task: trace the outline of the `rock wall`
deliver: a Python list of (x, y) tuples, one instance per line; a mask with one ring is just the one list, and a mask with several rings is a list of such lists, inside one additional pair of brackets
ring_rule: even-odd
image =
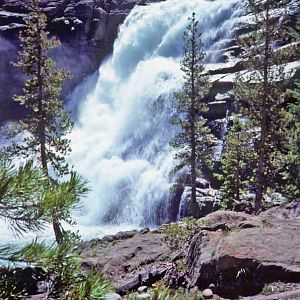
[[(66, 94), (86, 76), (96, 71), (103, 58), (112, 51), (113, 43), (117, 35), (119, 25), (123, 22), (131, 9), (136, 5), (144, 5), (150, 1), (143, 0), (40, 0), (41, 5), (48, 18), (48, 29), (51, 34), (58, 36), (62, 43), (62, 47), (54, 50), (53, 55), (59, 66), (63, 66), (71, 71), (73, 78), (65, 86), (64, 93)], [(9, 63), (16, 60), (19, 46), (18, 35), (19, 31), (24, 28), (23, 18), (27, 16), (29, 0), (0, 0), (0, 53), (1, 57), (0, 66), (0, 122), (12, 118), (18, 118), (22, 115), (22, 111), (16, 104), (11, 101), (12, 96), (21, 91), (23, 76)], [(232, 74), (242, 69), (241, 61), (236, 58), (243, 51), (237, 44), (234, 38), (228, 41), (221, 51), (223, 59), (214, 70), (210, 70), (214, 83), (210, 96), (210, 110), (207, 116), (211, 121), (211, 125), (215, 134), (221, 137), (223, 128), (221, 120), (225, 118), (233, 98), (232, 88), (233, 78)], [(292, 18), (290, 23), (294, 23), (298, 5), (296, 0), (289, 1), (281, 0), (283, 6), (287, 8), (288, 15)], [(251, 28), (247, 12), (246, 12), (233, 36), (249, 32)], [(274, 17), (280, 18), (281, 11), (274, 12)]]
[[(131, 9), (137, 4), (141, 5), (145, 4), (145, 0), (51, 0), (40, 0), (41, 6), (48, 18), (48, 29), (51, 34), (58, 36), (62, 43), (62, 47), (54, 50), (53, 53), (58, 66), (62, 66), (72, 73), (72, 80), (66, 83), (64, 91), (65, 95), (78, 83), (86, 76), (96, 71), (101, 61), (112, 49), (113, 43), (117, 35), (118, 27), (124, 20)], [(0, 66), (0, 122), (13, 118), (20, 118), (24, 112), (15, 104), (11, 100), (12, 96), (20, 91), (22, 87), (23, 77), (10, 62), (16, 61), (19, 44), (18, 35), (19, 31), (25, 28), (23, 19), (27, 17), (29, 0), (0, 0), (0, 53), (1, 57)]]

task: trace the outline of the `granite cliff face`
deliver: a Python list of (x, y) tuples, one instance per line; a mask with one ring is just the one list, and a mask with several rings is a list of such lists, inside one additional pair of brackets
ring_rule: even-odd
[[(72, 80), (65, 85), (65, 93), (68, 92), (86, 76), (97, 70), (101, 61), (105, 55), (111, 52), (114, 41), (117, 35), (118, 27), (124, 20), (132, 8), (136, 5), (141, 5), (145, 4), (145, 0), (128, 0), (124, 1), (118, 0), (41, 0), (41, 5), (48, 18), (48, 29), (51, 34), (58, 36), (62, 43), (62, 47), (54, 50), (53, 54), (58, 65), (70, 70), (72, 74)], [(28, 13), (28, 0), (23, 1), (17, 0), (2, 0), (0, 3), (0, 54), (2, 58), (0, 64), (0, 92), (1, 96), (0, 105), (1, 109), (0, 116), (0, 122), (7, 119), (20, 117), (22, 112), (11, 100), (12, 95), (20, 91), (22, 84), (23, 77), (9, 62), (17, 60), (18, 44), (19, 46), (18, 35), (19, 31), (24, 28), (24, 20)]]

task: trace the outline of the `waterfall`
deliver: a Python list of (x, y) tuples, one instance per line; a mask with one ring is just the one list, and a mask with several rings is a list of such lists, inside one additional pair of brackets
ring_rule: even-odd
[(232, 33), (238, 18), (238, 0), (218, 0), (214, 1), (196, 0), (168, 0), (160, 3), (154, 3), (144, 6), (136, 6), (130, 13), (120, 28), (112, 55), (100, 66), (97, 86), (83, 99), (76, 97), (73, 101), (80, 102), (79, 113), (75, 128), (71, 136), (73, 151), (70, 160), (76, 171), (88, 179), (92, 190), (83, 204), (82, 215), (79, 222), (89, 225), (94, 225), (106, 223), (117, 224), (153, 225), (168, 219), (168, 207), (170, 199), (170, 187), (174, 181), (173, 168), (173, 151), (168, 144), (176, 129), (168, 123), (176, 113), (173, 93), (182, 85), (182, 76), (179, 65), (183, 44), (183, 33), (188, 23), (188, 19), (194, 11), (199, 21), (199, 31), (208, 54), (206, 63), (213, 64), (221, 60), (218, 50), (225, 46)]

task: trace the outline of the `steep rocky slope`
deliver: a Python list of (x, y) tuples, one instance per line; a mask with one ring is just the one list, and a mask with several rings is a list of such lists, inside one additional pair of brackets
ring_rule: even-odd
[[(53, 55), (58, 65), (70, 70), (72, 75), (72, 80), (67, 83), (65, 89), (65, 95), (86, 76), (97, 70), (101, 61), (112, 49), (113, 42), (116, 37), (118, 27), (123, 21), (129, 12), (136, 4), (142, 5), (146, 2), (143, 0), (128, 0), (124, 1), (118, 0), (42, 0), (41, 5), (48, 18), (48, 28), (51, 34), (58, 36), (62, 43), (62, 47), (53, 51)], [(10, 118), (18, 118), (22, 112), (18, 107), (11, 102), (12, 95), (20, 91), (22, 84), (23, 76), (9, 62), (17, 60), (18, 44), (19, 46), (18, 33), (24, 26), (23, 18), (26, 18), (28, 11), (28, 1), (12, 0), (4, 0), (0, 2), (0, 53), (1, 57), (0, 66), (0, 92), (1, 96), (0, 103), (0, 122)]]

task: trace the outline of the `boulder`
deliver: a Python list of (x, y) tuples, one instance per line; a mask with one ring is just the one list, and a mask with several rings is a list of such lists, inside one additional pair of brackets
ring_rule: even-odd
[(113, 242), (109, 243), (104, 243), (100, 240), (85, 242), (80, 248), (82, 259), (82, 264), (85, 269), (96, 268), (105, 274), (115, 285), (117, 293), (123, 294), (130, 290), (135, 290), (144, 285), (148, 286), (163, 278), (168, 266), (167, 259), (173, 255), (168, 245), (164, 241), (164, 233), (151, 232), (141, 233), (134, 232), (134, 234), (123, 233), (119, 233), (113, 238)]
[[(194, 235), (188, 247), (185, 257), (185, 262), (188, 269), (187, 276), (190, 288), (196, 286), (202, 289), (208, 286), (212, 283), (216, 286), (216, 293), (223, 297), (235, 298), (241, 295), (254, 295), (260, 292), (265, 284), (270, 282), (277, 281), (300, 282), (300, 239), (298, 233), (300, 229), (300, 219), (283, 219), (262, 215), (256, 217), (247, 215), (242, 213), (228, 212), (215, 212), (203, 219), (204, 224), (210, 224), (210, 229), (215, 227), (215, 231), (209, 230), (204, 228), (198, 233)], [(216, 223), (221, 221), (226, 222), (228, 230), (216, 227)]]
[(110, 293), (104, 296), (104, 300), (122, 300), (122, 298), (119, 294), (115, 293)]
[[(198, 205), (197, 210), (197, 217), (200, 218), (205, 216), (219, 209), (220, 207), (220, 196), (218, 191), (209, 187), (207, 188), (196, 188), (196, 200)], [(186, 186), (181, 196), (179, 211), (179, 217), (182, 218), (191, 215), (190, 207), (191, 191), (191, 186)], [(202, 183), (204, 184), (204, 180)]]
[(260, 216), (269, 217), (276, 217), (281, 219), (300, 218), (300, 199), (297, 199), (283, 206), (280, 206), (274, 207), (266, 211), (261, 213)]
[(211, 289), (206, 289), (202, 292), (204, 299), (212, 299), (213, 297), (213, 293)]
[(137, 292), (141, 294), (147, 292), (148, 287), (146, 286), (143, 286), (139, 287), (137, 291), (139, 291)]

